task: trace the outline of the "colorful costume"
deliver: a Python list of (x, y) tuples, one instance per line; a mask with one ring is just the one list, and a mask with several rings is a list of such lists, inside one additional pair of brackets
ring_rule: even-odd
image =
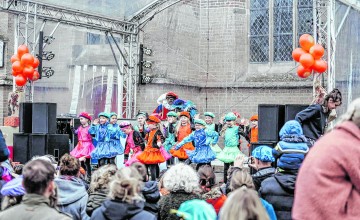
[(165, 141), (163, 145), (167, 152), (170, 152), (170, 150), (176, 143), (175, 131), (176, 123), (170, 123), (166, 129), (166, 137)]
[(90, 158), (91, 153), (95, 148), (93, 144), (92, 143), (92, 137), (90, 133), (89, 132), (90, 126), (82, 127), (84, 126), (79, 126), (79, 127), (76, 131), (75, 129), (75, 134), (78, 135), (78, 143), (74, 149), (70, 152), (71, 155), (77, 158), (86, 157), (86, 158)]
[[(193, 150), (195, 149), (192, 143), (190, 142), (185, 144), (178, 150), (171, 149), (170, 152), (174, 157), (178, 157), (180, 159), (187, 159), (188, 157), (187, 153), (186, 155), (186, 150)], [(188, 124), (184, 126), (180, 126), (177, 137), (179, 143), (186, 137), (191, 134), (192, 130), (191, 131), (191, 126), (192, 125)]]
[(118, 154), (123, 154), (124, 152), (124, 147), (121, 145), (120, 138), (125, 138), (126, 136), (120, 129), (119, 125), (117, 124), (110, 124), (109, 127), (110, 137), (109, 144), (114, 148), (117, 150)]
[[(133, 131), (128, 134), (126, 141), (125, 156), (126, 154), (125, 161), (125, 166), (129, 166), (134, 163), (139, 161), (137, 158), (137, 156), (141, 154), (143, 151), (145, 147), (145, 144), (143, 138), (142, 138), (140, 133), (136, 131)], [(130, 159), (128, 159), (128, 156), (130, 152), (130, 148), (131, 149), (133, 153)]]
[(218, 159), (226, 163), (230, 163), (234, 161), (237, 155), (238, 156), (241, 152), (238, 147), (239, 145), (239, 141), (240, 137), (239, 132), (239, 126), (232, 126), (234, 127), (229, 127), (226, 129), (224, 138), (225, 140), (225, 146), (223, 150), (217, 156)]
[(141, 163), (146, 164), (156, 164), (160, 163), (165, 162), (165, 159), (160, 150), (157, 144), (159, 141), (163, 143), (164, 142), (164, 138), (160, 130), (156, 129), (152, 129), (148, 134), (146, 138), (147, 144), (144, 151), (137, 156), (137, 158)]
[[(196, 163), (209, 163), (215, 159), (216, 155), (210, 147), (208, 142), (207, 144), (207, 136), (216, 134), (218, 138), (217, 133), (213, 131), (209, 132), (211, 131), (206, 132), (204, 129), (200, 129), (193, 132), (179, 143), (177, 144), (175, 148), (178, 149), (186, 143), (188, 143), (194, 141), (195, 145), (195, 150), (186, 150), (186, 153), (191, 161), (191, 162)], [(217, 138), (213, 138), (216, 140), (215, 143), (217, 142)]]

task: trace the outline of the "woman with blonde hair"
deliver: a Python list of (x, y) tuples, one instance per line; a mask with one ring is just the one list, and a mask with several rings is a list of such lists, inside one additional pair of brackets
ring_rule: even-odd
[(89, 216), (91, 216), (93, 211), (97, 208), (100, 207), (103, 202), (106, 198), (108, 193), (109, 193), (109, 184), (113, 178), (117, 170), (117, 169), (116, 165), (112, 164), (109, 164), (102, 166), (95, 171), (92, 175), (91, 181), (89, 189), (89, 199), (88, 199), (86, 211)]
[(163, 185), (169, 192), (169, 194), (162, 196), (159, 202), (159, 216), (161, 220), (176, 220), (179, 218), (174, 214), (170, 214), (170, 209), (179, 209), (180, 205), (184, 202), (188, 200), (196, 199), (200, 199), (199, 193), (200, 191), (199, 182), (199, 178), (197, 174), (193, 168), (183, 163), (180, 163), (175, 165), (168, 169), (164, 175), (163, 181)]
[(142, 184), (141, 177), (138, 173), (134, 168), (125, 167), (118, 171), (115, 175), (113, 179), (110, 184), (110, 190), (108, 196), (109, 198), (103, 202), (101, 206), (92, 213), (91, 219), (98, 220), (112, 219), (116, 219), (143, 220), (156, 220), (156, 217), (152, 214), (144, 210), (143, 211), (144, 204), (144, 200), (141, 195), (141, 188)]
[(225, 203), (220, 211), (219, 219), (222, 220), (268, 220), (269, 217), (264, 209), (256, 191), (252, 189), (248, 189), (246, 186), (242, 186), (242, 187), (232, 192), (225, 202)]

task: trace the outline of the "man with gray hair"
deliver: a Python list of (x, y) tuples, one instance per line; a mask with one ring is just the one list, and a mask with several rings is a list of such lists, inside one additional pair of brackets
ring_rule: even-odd
[(21, 203), (4, 211), (0, 213), (0, 220), (5, 219), (27, 220), (31, 219), (42, 220), (58, 219), (65, 220), (71, 220), (71, 217), (64, 214), (54, 208), (50, 206), (50, 197), (54, 196), (55, 186), (54, 180), (55, 174), (55, 169), (50, 163), (43, 160), (37, 160), (39, 159), (28, 162), (23, 169), (23, 185), (26, 191), (26, 192)]

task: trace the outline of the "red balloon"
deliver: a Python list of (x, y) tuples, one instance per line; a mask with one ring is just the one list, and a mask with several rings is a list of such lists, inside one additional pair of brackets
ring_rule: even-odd
[(292, 55), (293, 59), (298, 62), (299, 62), (300, 58), (300, 56), (306, 53), (306, 51), (301, 48), (297, 48), (293, 50)]
[(39, 66), (39, 62), (40, 62), (38, 58), (34, 58), (34, 60), (33, 65), (32, 63), (33, 68), (37, 68)]
[(312, 72), (312, 69), (310, 68), (305, 68), (304, 66), (300, 65), (297, 69), (297, 75), (301, 78), (306, 78), (310, 76)]
[(27, 53), (26, 53), (22, 55), (21, 59), (21, 63), (23, 66), (30, 65), (32, 66), (34, 62), (34, 58), (31, 54)]
[(12, 71), (12, 75), (15, 76), (19, 75), (21, 73), (19, 72), (15, 72), (13, 69)]
[(307, 34), (303, 34), (299, 39), (299, 43), (301, 47), (301, 48), (308, 52), (311, 47), (315, 44), (314, 38), (311, 35)]
[(33, 76), (34, 70), (35, 69), (31, 66), (26, 66), (25, 68), (24, 66), (23, 73), (24, 76), (29, 78)]
[(11, 61), (10, 59), (11, 63), (14, 63), (16, 61), (20, 61), (20, 59), (17, 54), (15, 54), (11, 57)]
[(23, 67), (20, 62), (21, 61), (15, 61), (12, 65), (12, 70), (16, 72), (22, 72), (23, 71)]
[(29, 50), (27, 46), (25, 45), (20, 45), (17, 50), (17, 53), (20, 58), (21, 58), (23, 54), (28, 53), (29, 53)]
[(320, 59), (324, 54), (324, 50), (323, 46), (322, 46), (318, 44), (317, 44), (313, 46), (312, 46), (309, 51), (309, 52), (314, 58), (315, 59)]
[(315, 60), (314, 65), (312, 66), (314, 71), (319, 72), (317, 73), (322, 73), (326, 71), (327, 69), (327, 62), (323, 60)]
[(39, 79), (40, 76), (38, 71), (34, 71), (33, 76), (30, 78), (28, 78), (32, 81), (35, 81)]
[(300, 61), (299, 61), (301, 64), (302, 65), (306, 68), (310, 68), (314, 63), (314, 59), (312, 55), (308, 53), (306, 53), (300, 56)]
[(27, 82), (26, 77), (24, 77), (24, 76), (20, 74), (15, 77), (15, 81), (16, 85), (20, 86), (24, 86)]

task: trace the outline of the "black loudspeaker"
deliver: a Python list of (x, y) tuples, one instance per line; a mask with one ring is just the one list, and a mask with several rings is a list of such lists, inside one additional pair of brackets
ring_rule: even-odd
[[(252, 143), (250, 147), (250, 156), (252, 156), (252, 151), (259, 146), (264, 145), (268, 146), (272, 148), (274, 148), (276, 146), (277, 142), (260, 142), (258, 143)], [(250, 174), (253, 174), (257, 172), (255, 169), (251, 168), (250, 169)], [(272, 163), (272, 166), (275, 167), (276, 167), (276, 162)]]
[(287, 105), (285, 105), (285, 122), (289, 121), (290, 120), (294, 120), (297, 113), (307, 108), (310, 105), (289, 104)]
[(28, 161), (29, 155), (30, 154), (28, 145), (29, 141), (29, 134), (23, 133), (14, 133), (13, 136), (13, 157), (15, 162), (19, 162), (23, 164), (24, 164)]
[(57, 107), (56, 103), (33, 103), (32, 108), (32, 133), (45, 134), (56, 134), (56, 117)]
[(50, 154), (54, 156), (57, 161), (66, 153), (69, 153), (69, 135), (67, 134), (51, 134), (47, 135), (48, 140), (47, 150), (47, 154)]
[(29, 134), (29, 148), (30, 154), (28, 159), (30, 160), (33, 156), (42, 156), (46, 154), (47, 154), (47, 135), (45, 134)]
[(283, 105), (260, 104), (258, 107), (258, 113), (259, 117), (258, 124), (259, 129), (258, 132), (259, 132), (258, 137), (259, 142), (275, 142), (279, 141), (279, 132), (284, 123), (284, 112), (285, 106)]
[(32, 133), (32, 105), (33, 103), (26, 102), (22, 102), (21, 104), (20, 102), (19, 115), (19, 119), (20, 123), (19, 130), (20, 133)]

